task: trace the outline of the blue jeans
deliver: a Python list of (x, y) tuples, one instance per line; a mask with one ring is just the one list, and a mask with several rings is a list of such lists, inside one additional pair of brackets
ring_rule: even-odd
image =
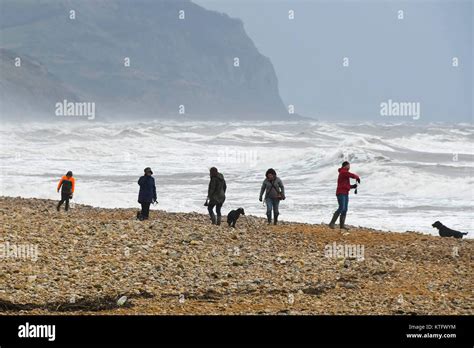
[(272, 212), (273, 209), (274, 217), (276, 220), (279, 214), (279, 204), (280, 200), (278, 199), (267, 198), (265, 199), (267, 210), (266, 214), (268, 219), (271, 220)]
[(347, 210), (348, 210), (349, 196), (348, 194), (338, 194), (337, 197), (338, 202), (339, 206), (336, 212), (342, 214), (346, 214)]

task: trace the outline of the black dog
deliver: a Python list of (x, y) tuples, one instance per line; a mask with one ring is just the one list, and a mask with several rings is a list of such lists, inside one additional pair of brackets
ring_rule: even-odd
[(432, 224), (432, 227), (437, 228), (439, 231), (439, 235), (442, 237), (452, 237), (461, 239), (465, 235), (467, 235), (467, 231), (466, 233), (453, 230), (443, 225), (440, 221), (436, 221), (436, 222)]
[(233, 210), (228, 213), (227, 218), (227, 222), (230, 228), (231, 225), (234, 229), (237, 221), (240, 216), (241, 215), (245, 215), (244, 209), (242, 208), (238, 208), (237, 210)]

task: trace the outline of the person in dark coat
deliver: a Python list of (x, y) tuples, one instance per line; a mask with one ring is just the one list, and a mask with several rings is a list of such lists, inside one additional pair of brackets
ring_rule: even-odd
[(138, 184), (140, 187), (138, 198), (138, 201), (141, 205), (141, 211), (137, 215), (138, 220), (147, 220), (149, 217), (149, 212), (150, 204), (156, 202), (157, 198), (155, 182), (154, 178), (152, 177), (153, 173), (150, 167), (144, 168), (144, 175), (138, 179)]
[(280, 200), (285, 200), (285, 191), (283, 183), (281, 179), (277, 176), (276, 172), (273, 168), (269, 168), (266, 173), (264, 181), (263, 181), (260, 192), (259, 199), (262, 203), (263, 197), (264, 192), (265, 194), (265, 203), (267, 208), (267, 212), (266, 212), (268, 224), (271, 224), (272, 220), (272, 211), (273, 209), (274, 221), (274, 225), (277, 225), (278, 221), (279, 211), (279, 206)]
[[(208, 195), (207, 199), (208, 205), (208, 210), (211, 220), (211, 224), (221, 225), (221, 209), (224, 202), (226, 198), (225, 194), (227, 186), (223, 174), (218, 172), (217, 168), (213, 167), (210, 170), (210, 180), (208, 190)], [(215, 206), (217, 217), (213, 212)]]
[(350, 185), (350, 178), (355, 179), (357, 183), (360, 183), (360, 177), (355, 174), (350, 172), (350, 162), (344, 161), (341, 166), (338, 170), (339, 173), (337, 183), (336, 195), (338, 202), (339, 207), (335, 212), (329, 225), (329, 227), (333, 229), (335, 228), (335, 223), (340, 215), (340, 229), (349, 230), (345, 225), (346, 216), (348, 208), (349, 198), (349, 193), (350, 189), (357, 189), (357, 184)]

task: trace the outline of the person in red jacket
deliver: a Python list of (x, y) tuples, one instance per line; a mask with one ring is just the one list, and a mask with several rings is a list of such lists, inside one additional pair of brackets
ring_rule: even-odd
[(339, 207), (335, 212), (329, 225), (330, 228), (334, 229), (336, 222), (340, 215), (340, 229), (349, 230), (345, 225), (345, 221), (348, 208), (349, 196), (349, 192), (351, 188), (353, 189), (357, 188), (357, 184), (351, 185), (350, 182), (350, 178), (355, 179), (357, 183), (360, 183), (360, 177), (355, 174), (350, 172), (350, 163), (345, 160), (342, 164), (341, 168), (338, 169), (339, 173), (338, 177), (336, 195), (338, 201)]

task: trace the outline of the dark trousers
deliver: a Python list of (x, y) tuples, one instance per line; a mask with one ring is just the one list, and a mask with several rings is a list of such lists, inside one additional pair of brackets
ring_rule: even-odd
[(150, 204), (152, 204), (148, 202), (146, 203), (141, 203), (141, 212), (140, 214), (142, 218), (147, 219), (149, 218), (149, 212)]
[(65, 211), (68, 211), (69, 207), (69, 205), (70, 193), (61, 192), (61, 199), (58, 204), (57, 206), (57, 210), (59, 210), (62, 204), (65, 202)]
[(338, 208), (336, 212), (340, 213), (341, 214), (346, 214), (348, 209), (349, 197), (349, 195), (347, 194), (338, 194), (337, 197), (339, 207)]
[(214, 207), (216, 208), (216, 212), (217, 216), (221, 216), (221, 210), (223, 203), (219, 203), (215, 201), (210, 201), (208, 207), (208, 211), (211, 217), (214, 215), (213, 211)]

